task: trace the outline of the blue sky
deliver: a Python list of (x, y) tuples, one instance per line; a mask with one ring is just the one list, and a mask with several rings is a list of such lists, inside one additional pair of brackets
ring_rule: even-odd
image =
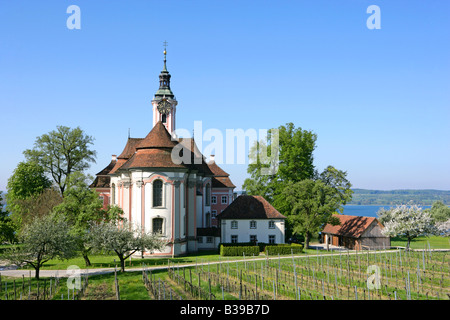
[[(450, 3), (446, 1), (383, 1), (379, 0), (303, 1), (180, 1), (144, 1), (78, 0), (26, 1), (0, 1), (0, 134), (2, 138), (0, 177), (0, 190), (5, 190), (7, 181), (17, 164), (24, 159), (22, 151), (32, 147), (36, 137), (55, 129), (57, 125), (80, 127), (95, 138), (97, 161), (88, 172), (95, 174), (108, 164), (112, 154), (121, 154), (130, 129), (132, 137), (144, 137), (152, 127), (151, 100), (158, 87), (158, 75), (162, 68), (162, 41), (168, 41), (167, 65), (172, 77), (171, 87), (178, 101), (177, 127), (192, 130), (197, 119), (203, 121), (203, 129), (215, 128), (224, 132), (228, 129), (269, 129), (292, 122), (298, 127), (315, 132), (318, 136), (314, 157), (317, 170), (332, 165), (347, 172), (353, 187), (379, 189), (450, 189), (450, 21), (448, 17)], [(239, 190), (246, 176), (247, 164), (223, 164)], [(81, 9), (81, 30), (71, 30), (66, 27), (67, 8), (75, 3)], [(369, 30), (366, 25), (368, 5), (379, 5), (381, 16), (381, 29)]]

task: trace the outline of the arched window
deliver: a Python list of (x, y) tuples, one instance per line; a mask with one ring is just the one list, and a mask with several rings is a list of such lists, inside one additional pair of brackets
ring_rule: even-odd
[(210, 206), (211, 192), (210, 184), (208, 183), (205, 188), (205, 205)]
[(155, 180), (153, 183), (153, 207), (160, 207), (163, 205), (162, 198), (162, 192), (163, 184), (162, 180)]
[(163, 114), (162, 117), (162, 123), (166, 123), (167, 119), (167, 115), (165, 114)]
[(163, 219), (161, 218), (154, 218), (152, 221), (152, 228), (153, 234), (163, 234)]

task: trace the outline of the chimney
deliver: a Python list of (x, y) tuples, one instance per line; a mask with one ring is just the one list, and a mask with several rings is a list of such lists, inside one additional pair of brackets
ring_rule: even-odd
[(210, 155), (210, 162), (215, 162), (215, 155)]
[(112, 155), (112, 161), (116, 161), (117, 159), (117, 155)]

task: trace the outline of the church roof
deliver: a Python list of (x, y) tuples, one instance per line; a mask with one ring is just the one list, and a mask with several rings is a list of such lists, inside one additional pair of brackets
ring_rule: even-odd
[(229, 177), (218, 177), (214, 176), (212, 179), (212, 188), (235, 188), (236, 186), (234, 185)]
[(96, 174), (96, 177), (93, 182), (89, 187), (92, 188), (109, 188), (110, 186), (110, 176), (108, 176), (108, 175), (117, 163), (117, 160), (114, 158), (106, 167)]
[(195, 170), (197, 170), (207, 176), (212, 176), (214, 175), (205, 161), (205, 158), (198, 148), (193, 138), (179, 138), (179, 143), (183, 145), (184, 148), (189, 150), (191, 154), (191, 168)]
[[(120, 169), (143, 168), (181, 168), (195, 170), (205, 175), (212, 176), (213, 174), (205, 162), (203, 156), (192, 139), (182, 139), (174, 140), (162, 122), (160, 120), (153, 128), (146, 137), (137, 142), (134, 146), (135, 151), (129, 159), (125, 160), (119, 165)], [(190, 152), (191, 163), (175, 163), (172, 159), (172, 149), (180, 142), (184, 147), (183, 149)], [(194, 157), (201, 158), (201, 163), (194, 163)]]
[(128, 138), (126, 145), (124, 149), (121, 154), (116, 158), (121, 159), (128, 159), (135, 153), (136, 149), (136, 144), (137, 146), (142, 139), (143, 138)]
[(110, 176), (97, 176), (89, 187), (92, 188), (109, 188), (110, 186)]
[(114, 174), (129, 158), (133, 156), (136, 151), (136, 145), (143, 139), (141, 138), (128, 138), (127, 142), (121, 154), (117, 157), (117, 161), (116, 163), (109, 173), (110, 174)]
[(120, 169), (143, 168), (184, 168), (189, 169), (189, 166), (183, 163), (177, 164), (172, 161), (171, 149), (165, 148), (166, 149), (152, 148), (148, 148), (146, 149), (138, 149), (136, 153), (124, 164), (122, 165)]
[(136, 146), (136, 150), (140, 149), (151, 148), (172, 148), (177, 145), (177, 141), (173, 141), (171, 136), (164, 125), (160, 120), (155, 125), (145, 138), (140, 141)]
[(216, 164), (214, 160), (210, 160), (207, 164), (209, 168), (214, 175), (213, 179), (212, 180), (212, 187), (215, 188), (235, 188), (236, 186), (234, 185), (229, 177), (229, 174), (226, 172)]
[(226, 172), (216, 164), (214, 160), (208, 162), (208, 166), (212, 172), (213, 172), (214, 176), (219, 177), (227, 177), (230, 175)]
[(217, 216), (218, 219), (285, 219), (286, 217), (280, 213), (266, 200), (261, 196), (241, 195), (235, 199), (232, 203), (219, 214)]
[(96, 176), (104, 176), (109, 174), (109, 173), (114, 167), (117, 162), (117, 160), (113, 159), (106, 167), (96, 174)]

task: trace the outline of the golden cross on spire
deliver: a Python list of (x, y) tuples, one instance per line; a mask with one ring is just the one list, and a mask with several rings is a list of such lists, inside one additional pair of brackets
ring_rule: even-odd
[(167, 41), (165, 41), (163, 42), (164, 50), (164, 66), (163, 71), (167, 71), (166, 64), (166, 53)]
[(163, 42), (164, 50), (164, 55), (166, 55), (166, 48), (168, 44), (167, 45), (167, 41), (165, 41)]

